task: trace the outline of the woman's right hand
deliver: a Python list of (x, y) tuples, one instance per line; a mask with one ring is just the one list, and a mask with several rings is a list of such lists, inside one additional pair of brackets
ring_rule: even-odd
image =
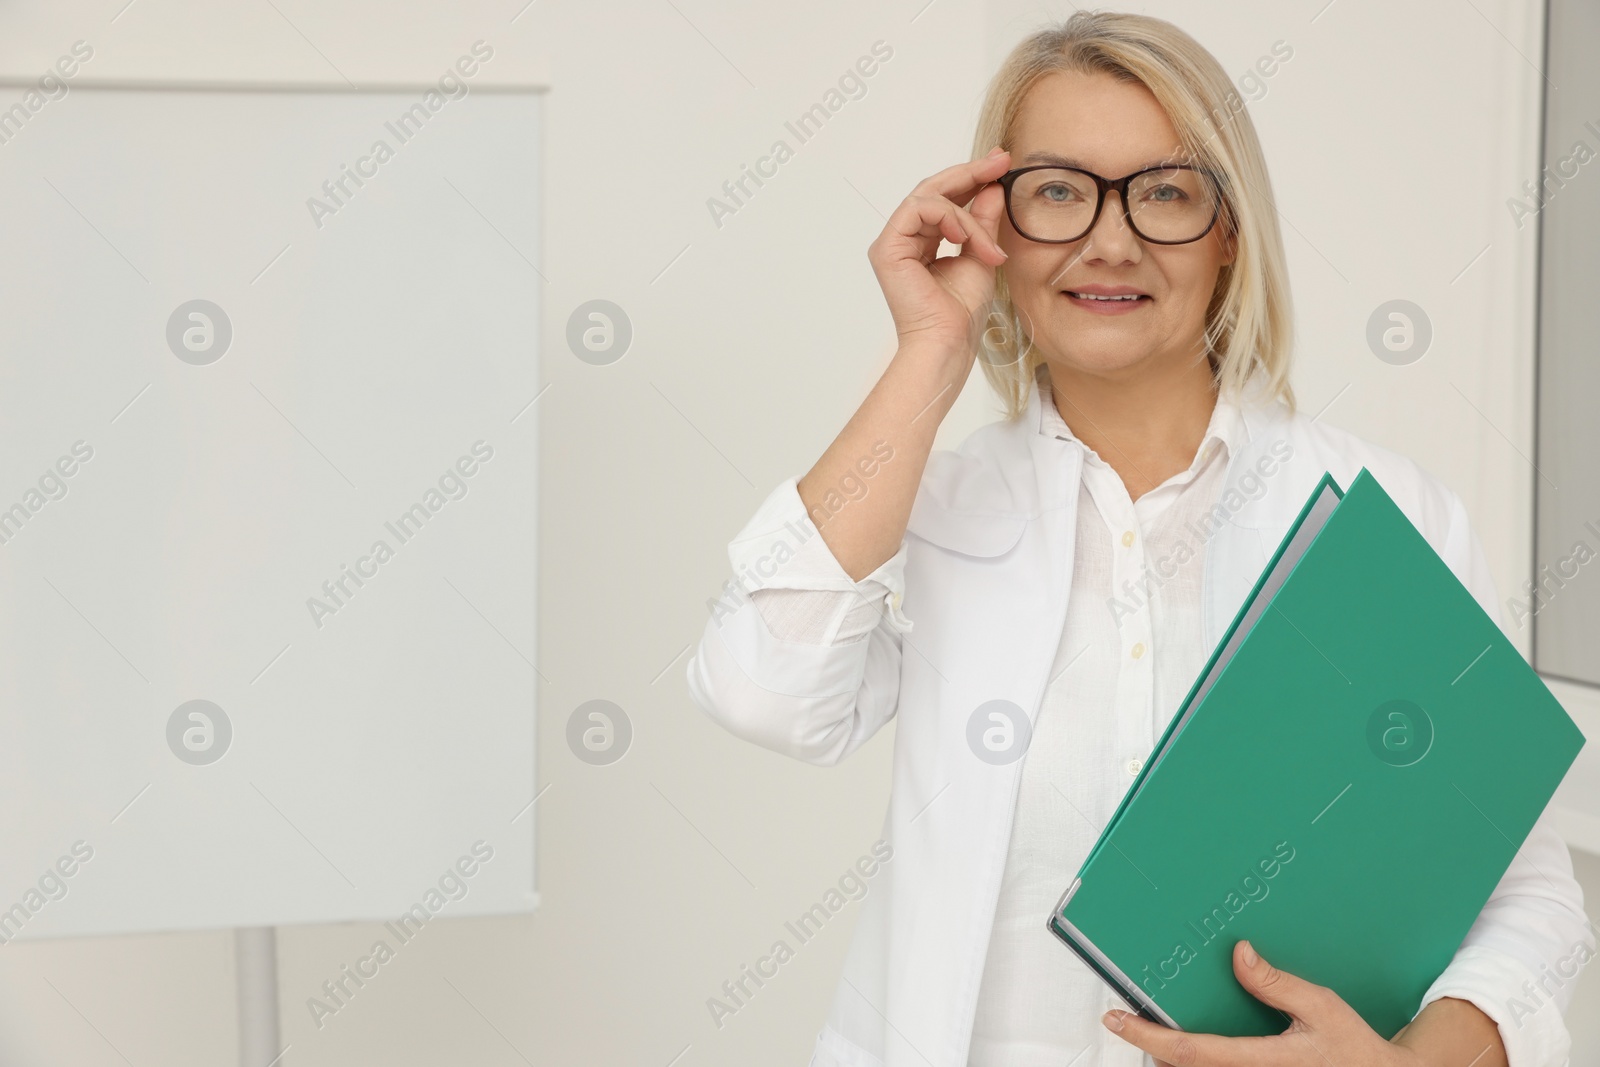
[[(921, 182), (895, 211), (869, 249), (869, 258), (894, 319), (900, 347), (860, 407), (812, 469), (796, 482), (796, 490), (829, 550), (852, 580), (858, 582), (894, 556), (904, 541), (910, 515), (939, 426), (968, 378), (975, 358), (976, 323), (994, 293), (995, 270), (1006, 258), (995, 239), (1005, 199), (996, 181), (1007, 170), (1009, 155), (997, 151), (984, 159), (948, 168)], [(841, 504), (837, 487), (859, 483), (867, 457), (878, 457), (869, 492), (850, 495), (847, 507)], [(936, 258), (941, 237), (962, 247), (961, 255)]]
[[(996, 268), (1007, 259), (996, 240), (1004, 203), (1003, 190), (995, 180), (1009, 169), (1009, 153), (997, 149), (983, 159), (950, 167), (922, 181), (890, 216), (887, 225), (868, 249), (868, 257), (891, 311), (902, 350), (908, 347), (932, 349), (956, 360), (970, 360), (975, 353), (974, 316), (993, 298)], [(961, 247), (960, 255), (937, 257), (941, 238)]]

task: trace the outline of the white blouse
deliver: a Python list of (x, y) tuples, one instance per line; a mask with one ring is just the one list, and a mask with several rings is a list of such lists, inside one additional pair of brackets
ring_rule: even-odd
[[(1200, 602), (1205, 550), (1229, 455), (1242, 442), (1243, 424), (1236, 404), (1219, 397), (1200, 447), (1189, 467), (1133, 502), (1116, 471), (1072, 434), (1053, 403), (1047, 375), (1040, 374), (1040, 433), (1058, 436), (1084, 450), (1072, 588), (1062, 637), (1023, 765), (1007, 861), (992, 927), (969, 1053), (969, 1067), (1148, 1067), (1155, 1061), (1104, 1028), (1098, 1020), (1106, 1008), (1127, 1006), (1044, 927), (1047, 919), (1210, 653), (1201, 639)], [(770, 631), (780, 639), (825, 644), (864, 639), (887, 610), (897, 631), (912, 628), (877, 577), (892, 560), (848, 589), (762, 588), (750, 593)], [(827, 552), (820, 537), (801, 551)]]

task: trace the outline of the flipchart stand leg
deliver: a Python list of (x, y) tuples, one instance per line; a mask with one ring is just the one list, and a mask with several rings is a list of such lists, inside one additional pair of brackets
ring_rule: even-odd
[(239, 1067), (276, 1067), (285, 1050), (280, 1044), (275, 928), (270, 927), (236, 928), (235, 936), (238, 1013)]

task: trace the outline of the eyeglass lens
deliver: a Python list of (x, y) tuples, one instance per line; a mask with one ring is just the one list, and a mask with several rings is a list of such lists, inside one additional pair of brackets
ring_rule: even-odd
[[(1134, 229), (1141, 237), (1160, 242), (1185, 242), (1202, 236), (1213, 220), (1218, 203), (1210, 185), (1195, 170), (1175, 168), (1143, 172), (1129, 184), (1127, 202)], [(1025, 236), (1036, 240), (1061, 241), (1076, 239), (1088, 232), (1097, 202), (1096, 184), (1088, 174), (1064, 168), (1043, 168), (1020, 174), (1011, 189), (1010, 206), (1013, 224)]]

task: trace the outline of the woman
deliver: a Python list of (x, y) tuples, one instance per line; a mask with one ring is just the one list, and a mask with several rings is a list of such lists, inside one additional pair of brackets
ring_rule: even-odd
[[(1367, 466), (1493, 618), (1499, 609), (1482, 553), (1457, 496), (1406, 459), (1296, 414), (1287, 381), (1292, 320), (1284, 258), (1261, 147), (1223, 69), (1196, 42), (1166, 21), (1132, 15), (1082, 12), (1018, 45), (990, 86), (970, 161), (928, 177), (894, 212), (869, 254), (895, 322), (900, 346), (881, 379), (815, 467), (777, 487), (730, 546), (737, 609), (713, 616), (688, 671), (693, 700), (737, 735), (824, 766), (849, 755), (897, 713), (892, 793), (883, 836), (893, 853), (873, 880), (813, 1065), (1023, 1066), (1108, 1063), (1541, 1066), (1565, 1062), (1567, 981), (1540, 1010), (1514, 1011), (1555, 962), (1595, 947), (1565, 845), (1541, 819), (1414, 1021), (1387, 1042), (1336, 996), (1234, 946), (1233, 967), (1243, 987), (1293, 1020), (1284, 1035), (1240, 1039), (1173, 1032), (1125, 1013), (1101, 982), (1048, 935), (1043, 923), (1317, 479), (1327, 470), (1344, 486)], [(956, 452), (931, 452), (934, 435), (979, 355), (1008, 416), (973, 433)], [(936, 259), (941, 237), (962, 251)]]

